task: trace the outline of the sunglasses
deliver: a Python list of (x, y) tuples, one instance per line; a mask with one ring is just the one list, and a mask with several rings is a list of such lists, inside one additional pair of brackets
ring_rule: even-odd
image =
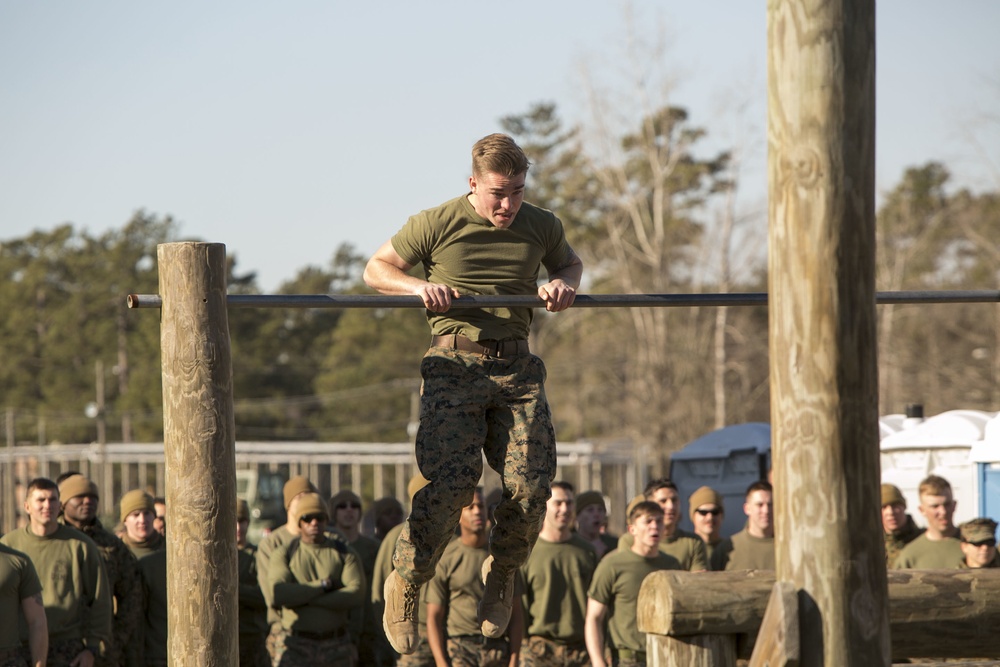
[(352, 503), (341, 503), (337, 505), (335, 509), (340, 510), (351, 508), (354, 509), (361, 509), (361, 504), (350, 502)]
[(974, 547), (983, 547), (981, 546), (995, 547), (997, 543), (997, 539), (987, 539), (987, 540), (972, 542), (974, 541), (969, 541), (966, 543)]
[(702, 516), (712, 515), (713, 516), (717, 516), (722, 514), (722, 510), (717, 508), (715, 509), (696, 509), (695, 512)]
[(299, 521), (307, 524), (311, 523), (315, 521), (322, 522), (326, 520), (325, 516), (321, 514), (308, 514), (300, 517)]

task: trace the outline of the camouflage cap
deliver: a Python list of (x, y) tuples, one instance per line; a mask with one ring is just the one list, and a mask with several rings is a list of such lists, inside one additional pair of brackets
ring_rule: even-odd
[(960, 535), (963, 542), (981, 542), (996, 538), (997, 521), (987, 518), (976, 518), (964, 523), (959, 526)]

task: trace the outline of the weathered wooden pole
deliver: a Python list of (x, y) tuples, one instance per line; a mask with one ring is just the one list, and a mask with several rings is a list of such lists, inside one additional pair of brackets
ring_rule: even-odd
[(874, 266), (875, 248), (874, 182), (875, 120), (875, 3), (870, 0), (768, 0), (769, 287), (769, 343), (777, 573), (778, 580), (791, 582), (799, 593), (802, 665), (835, 667), (889, 665), (890, 655), (886, 571), (879, 522), (879, 465)]
[(226, 304), (226, 256), (224, 244), (183, 242), (158, 245), (159, 292), (162, 297), (161, 318), (161, 342), (166, 478), (166, 498), (171, 520), (167, 531), (169, 660), (172, 667), (236, 667), (238, 660), (237, 554), (235, 536), (235, 434), (230, 343)]

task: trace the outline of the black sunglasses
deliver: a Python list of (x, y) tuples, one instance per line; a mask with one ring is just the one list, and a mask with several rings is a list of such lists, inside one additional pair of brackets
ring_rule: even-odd
[(310, 514), (299, 517), (299, 521), (308, 524), (317, 521), (322, 522), (326, 520), (325, 516), (321, 514)]
[(976, 541), (967, 541), (968, 544), (974, 547), (983, 547), (981, 546), (995, 547), (997, 543), (997, 539), (986, 539), (988, 540)]
[(705, 516), (709, 515), (716, 516), (722, 514), (722, 510), (717, 508), (715, 509), (696, 509), (695, 512), (700, 515)]
[(352, 502), (350, 503), (341, 503), (337, 505), (335, 509), (340, 510), (351, 508), (356, 509), (361, 509), (361, 505), (357, 503)]

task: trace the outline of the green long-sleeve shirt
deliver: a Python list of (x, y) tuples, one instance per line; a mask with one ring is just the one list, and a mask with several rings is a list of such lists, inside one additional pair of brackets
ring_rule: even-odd
[[(281, 608), (281, 622), (284, 629), (312, 632), (325, 632), (339, 628), (347, 628), (349, 611), (362, 606), (367, 588), (364, 572), (358, 556), (342, 539), (328, 536), (321, 544), (306, 544), (297, 538), (275, 550), (269, 559), (268, 572), (272, 588), (274, 606)], [(324, 591), (321, 584), (325, 578), (333, 582), (333, 591)]]
[(112, 594), (100, 550), (92, 540), (81, 532), (60, 524), (55, 532), (48, 536), (36, 536), (27, 526), (2, 536), (2, 543), (27, 555), (34, 565), (42, 585), (42, 594), (48, 626), (50, 645), (61, 641), (78, 639), (84, 641), (88, 647), (97, 647), (111, 638), (112, 609)]

